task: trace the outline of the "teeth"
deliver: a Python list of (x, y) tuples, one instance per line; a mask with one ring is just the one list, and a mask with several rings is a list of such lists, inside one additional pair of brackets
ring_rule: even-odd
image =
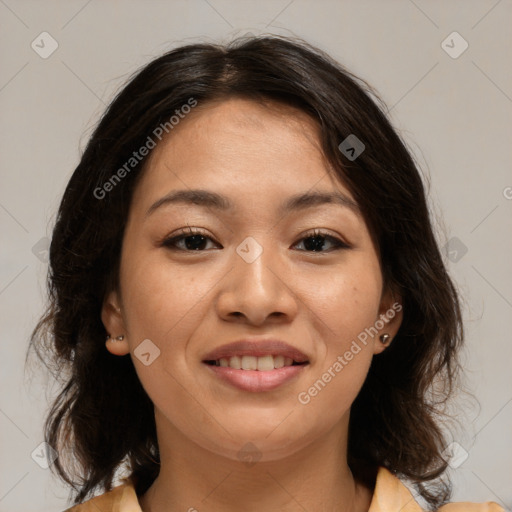
[(242, 356), (241, 361), (241, 368), (245, 370), (256, 370), (258, 365), (258, 358), (254, 356)]
[(284, 357), (282, 356), (274, 356), (274, 368), (280, 368), (284, 366)]
[(279, 355), (275, 356), (267, 355), (260, 357), (243, 355), (245, 356), (234, 356), (227, 358), (221, 358), (215, 362), (215, 366), (228, 367), (235, 369), (251, 370), (268, 371), (281, 368), (285, 366), (291, 366), (293, 363), (293, 359)]
[(257, 358), (257, 369), (261, 371), (266, 371), (273, 370), (274, 368), (274, 358), (271, 354), (266, 356), (260, 357)]
[(241, 369), (241, 361), (240, 357), (236, 356), (232, 356), (234, 357), (229, 358), (229, 366), (232, 368), (237, 369)]

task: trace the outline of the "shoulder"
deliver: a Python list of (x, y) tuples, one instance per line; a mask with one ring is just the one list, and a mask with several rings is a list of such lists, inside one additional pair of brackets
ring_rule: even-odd
[[(424, 510), (415, 500), (412, 494), (406, 486), (394, 475), (387, 468), (379, 467), (374, 493), (369, 512), (424, 512)], [(506, 512), (503, 508), (494, 502), (476, 503), (459, 502), (447, 504), (439, 508), (439, 512)]]
[(439, 510), (439, 512), (505, 512), (505, 509), (501, 507), (501, 506), (494, 502), (475, 503), (465, 502), (459, 502), (443, 505)]
[(137, 497), (133, 484), (130, 480), (126, 479), (123, 484), (116, 487), (110, 491), (89, 500), (81, 504), (71, 507), (63, 512), (142, 512)]

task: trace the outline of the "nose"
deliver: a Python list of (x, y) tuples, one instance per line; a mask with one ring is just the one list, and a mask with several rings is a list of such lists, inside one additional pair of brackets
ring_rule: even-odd
[(280, 322), (289, 322), (296, 316), (298, 308), (297, 297), (293, 290), (294, 286), (294, 280), (298, 277), (292, 275), (290, 268), (279, 254), (274, 250), (261, 244), (262, 251), (256, 259), (245, 258), (243, 251), (234, 251), (233, 258), (233, 267), (222, 282), (222, 286), (217, 301), (217, 310), (220, 317), (224, 320), (249, 323), (256, 326), (260, 326), (271, 319)]

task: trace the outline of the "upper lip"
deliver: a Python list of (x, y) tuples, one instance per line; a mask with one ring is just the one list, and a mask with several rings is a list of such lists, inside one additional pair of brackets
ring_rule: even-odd
[(261, 357), (267, 355), (279, 355), (284, 357), (288, 357), (299, 363), (307, 362), (308, 358), (304, 353), (285, 342), (277, 339), (262, 339), (258, 340), (252, 339), (243, 339), (223, 345), (209, 352), (203, 359), (203, 361), (216, 361), (222, 358), (227, 358), (235, 356), (250, 356)]

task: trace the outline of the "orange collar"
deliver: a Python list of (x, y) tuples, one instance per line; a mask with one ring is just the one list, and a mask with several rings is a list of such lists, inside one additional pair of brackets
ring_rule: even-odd
[[(378, 471), (374, 493), (368, 512), (424, 512), (407, 487), (394, 475), (384, 467), (380, 467)], [(124, 484), (116, 487), (111, 491), (67, 510), (65, 512), (120, 512), (142, 512), (133, 485), (129, 479), (125, 479)], [(478, 504), (465, 502), (448, 504), (441, 507), (438, 512), (505, 512), (503, 508), (493, 502)]]
[(379, 467), (373, 497), (368, 512), (423, 512), (423, 510), (415, 500), (408, 488), (394, 475), (387, 469), (383, 467)]

